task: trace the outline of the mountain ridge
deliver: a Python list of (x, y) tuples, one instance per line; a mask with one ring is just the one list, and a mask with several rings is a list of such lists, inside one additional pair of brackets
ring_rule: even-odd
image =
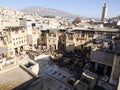
[(43, 16), (49, 15), (50, 16), (57, 16), (64, 17), (73, 18), (77, 17), (81, 17), (83, 16), (72, 14), (72, 13), (61, 10), (57, 9), (49, 8), (40, 7), (36, 6), (31, 6), (27, 7), (21, 10), (21, 11), (29, 13), (36, 13)]

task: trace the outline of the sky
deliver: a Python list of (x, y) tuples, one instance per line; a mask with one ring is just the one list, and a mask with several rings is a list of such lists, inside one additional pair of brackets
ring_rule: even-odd
[(25, 8), (29, 6), (35, 6), (47, 8), (59, 9), (65, 11), (75, 14), (83, 16), (90, 17), (100, 18), (102, 13), (102, 8), (105, 2), (109, 3), (108, 4), (108, 11), (107, 16), (108, 18), (120, 15), (120, 0), (0, 0), (0, 7), (9, 7), (17, 9), (21, 9)]

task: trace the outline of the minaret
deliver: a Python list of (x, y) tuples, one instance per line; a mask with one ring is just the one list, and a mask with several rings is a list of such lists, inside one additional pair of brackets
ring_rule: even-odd
[(106, 18), (107, 14), (107, 4), (105, 3), (103, 7), (102, 13), (101, 22), (104, 22)]

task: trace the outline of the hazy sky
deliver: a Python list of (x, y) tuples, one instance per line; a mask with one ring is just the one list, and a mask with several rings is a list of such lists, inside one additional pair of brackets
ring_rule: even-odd
[(11, 7), (17, 9), (22, 9), (29, 6), (36, 6), (50, 8), (58, 9), (73, 13), (74, 14), (76, 14), (89, 17), (101, 17), (102, 8), (105, 2), (108, 2), (108, 12), (107, 16), (110, 17), (116, 16), (120, 15), (120, 0), (0, 0), (0, 6), (9, 7)]

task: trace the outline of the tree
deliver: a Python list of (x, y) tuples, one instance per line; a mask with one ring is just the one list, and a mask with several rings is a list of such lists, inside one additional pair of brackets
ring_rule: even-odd
[(73, 22), (71, 23), (75, 25), (80, 23), (81, 21), (80, 17), (76, 17), (73, 21)]

